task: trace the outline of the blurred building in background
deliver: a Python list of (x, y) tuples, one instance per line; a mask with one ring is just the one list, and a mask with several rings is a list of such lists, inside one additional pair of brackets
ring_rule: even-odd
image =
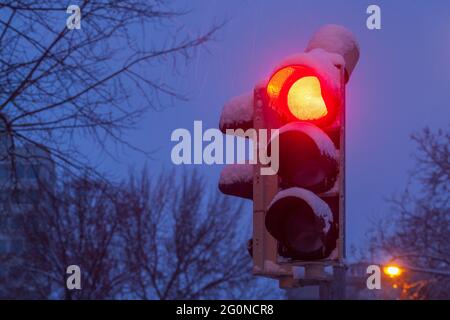
[(32, 291), (27, 289), (28, 277), (34, 276), (26, 267), (26, 262), (22, 256), (25, 250), (32, 250), (31, 245), (26, 242), (22, 229), (29, 219), (34, 218), (30, 213), (34, 203), (38, 203), (42, 190), (51, 191), (55, 183), (55, 168), (49, 152), (40, 147), (29, 144), (18, 146), (13, 145), (3, 127), (0, 122), (0, 298), (10, 298), (19, 297), (23, 299), (31, 299), (36, 296)]

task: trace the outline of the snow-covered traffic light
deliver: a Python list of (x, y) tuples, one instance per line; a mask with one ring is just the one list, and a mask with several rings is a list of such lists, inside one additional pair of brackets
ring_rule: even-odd
[(334, 25), (328, 25), (323, 27), (313, 36), (304, 53), (297, 54), (286, 59), (275, 68), (269, 79), (256, 86), (253, 95), (242, 97), (225, 107), (221, 120), (221, 129), (236, 128), (243, 125), (243, 129), (278, 129), (271, 136), (266, 146), (258, 140), (255, 147), (259, 150), (263, 147), (271, 159), (277, 159), (277, 175), (261, 175), (260, 169), (268, 164), (258, 162), (253, 165), (237, 165), (225, 168), (221, 176), (220, 189), (225, 193), (252, 199), (254, 204), (252, 249), (255, 274), (281, 278), (292, 275), (292, 267), (319, 261), (328, 264), (342, 263), (345, 253), (344, 247), (345, 197), (345, 135), (345, 86), (359, 58), (359, 48), (351, 33), (345, 28)]

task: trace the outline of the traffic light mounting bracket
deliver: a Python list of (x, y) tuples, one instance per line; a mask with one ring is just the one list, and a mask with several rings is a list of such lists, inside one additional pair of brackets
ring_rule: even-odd
[[(253, 196), (253, 260), (254, 264), (253, 269), (253, 274), (274, 278), (284, 277), (293, 275), (291, 266), (280, 266), (277, 262), (277, 248), (278, 244), (275, 238), (273, 238), (265, 228), (265, 223), (266, 209), (278, 191), (278, 175), (262, 175), (261, 170), (262, 164), (258, 162), (254, 167)], [(259, 129), (270, 129), (270, 125), (276, 123), (276, 116), (273, 110), (267, 107), (268, 103), (265, 84), (256, 87), (254, 91), (254, 100), (253, 126), (256, 130), (256, 132), (260, 132)], [(261, 143), (258, 148), (264, 147), (265, 144)], [(258, 136), (258, 143), (261, 141)]]

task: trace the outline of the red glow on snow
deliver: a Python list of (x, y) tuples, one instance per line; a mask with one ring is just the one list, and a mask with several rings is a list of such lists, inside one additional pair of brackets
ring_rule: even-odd
[(288, 67), (280, 70), (273, 75), (270, 80), (267, 86), (267, 92), (270, 99), (276, 99), (278, 98), (285, 83), (288, 78), (294, 73), (295, 69), (292, 67)]

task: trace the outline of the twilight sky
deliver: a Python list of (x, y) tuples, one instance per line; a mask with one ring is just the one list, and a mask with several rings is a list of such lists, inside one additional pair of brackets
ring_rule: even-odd
[[(294, 53), (303, 51), (309, 38), (317, 28), (324, 24), (334, 23), (343, 25), (354, 33), (360, 44), (361, 56), (347, 87), (347, 235), (349, 246), (361, 247), (372, 216), (390, 214), (384, 198), (404, 188), (413, 163), (411, 155), (415, 147), (408, 136), (426, 125), (435, 128), (449, 126), (450, 90), (450, 1), (421, 1), (417, 0), (389, 1), (326, 1), (322, 0), (298, 1), (183, 0), (176, 2), (176, 6), (193, 9), (190, 13), (177, 21), (194, 35), (206, 30), (215, 22), (229, 21), (218, 33), (215, 40), (199, 51), (187, 65), (180, 68), (181, 73), (174, 75), (170, 66), (161, 65), (149, 70), (174, 88), (190, 96), (187, 102), (174, 102), (171, 107), (159, 112), (151, 112), (141, 122), (138, 129), (127, 135), (133, 143), (147, 150), (156, 150), (151, 161), (136, 153), (121, 158), (122, 163), (118, 164), (108, 160), (101, 160), (104, 169), (125, 173), (130, 166), (138, 168), (146, 163), (152, 171), (171, 168), (170, 152), (174, 144), (170, 140), (171, 132), (177, 128), (193, 129), (193, 120), (202, 120), (204, 128), (217, 127), (222, 106), (230, 98), (251, 90), (260, 79), (267, 77), (280, 60)], [(381, 6), (382, 30), (368, 30), (366, 26), (366, 9), (371, 3)], [(201, 165), (199, 169), (206, 174), (211, 186), (215, 188), (221, 167)], [(150, 42), (164, 41), (158, 35), (146, 34), (142, 38)]]

